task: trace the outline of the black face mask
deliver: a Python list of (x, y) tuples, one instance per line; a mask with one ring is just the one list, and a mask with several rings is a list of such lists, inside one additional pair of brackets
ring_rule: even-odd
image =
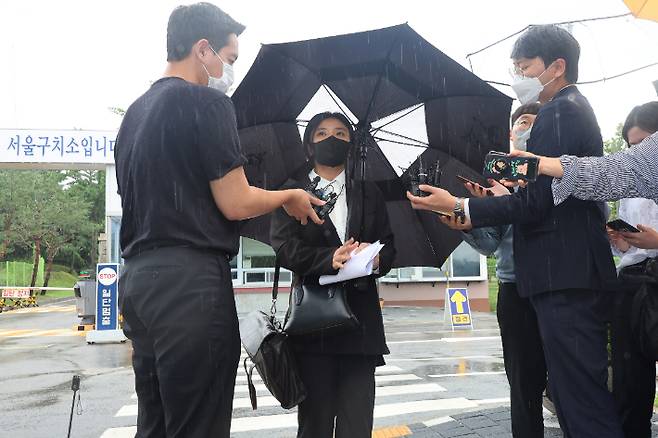
[(331, 167), (335, 167), (344, 164), (351, 146), (353, 145), (350, 142), (339, 139), (333, 135), (321, 141), (313, 144), (314, 150), (314, 159), (317, 164)]

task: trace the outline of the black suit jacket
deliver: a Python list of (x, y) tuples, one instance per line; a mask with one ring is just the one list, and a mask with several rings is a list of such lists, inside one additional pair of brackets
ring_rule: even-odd
[[(602, 289), (615, 282), (615, 268), (605, 229), (606, 218), (602, 204), (570, 198), (558, 206), (554, 206), (551, 187), (552, 177), (540, 176), (537, 181), (509, 196), (469, 200), (470, 217), (474, 227), (513, 223), (514, 255), (518, 288), (521, 296), (528, 296), (545, 292), (569, 289)], [(574, 85), (564, 89), (541, 108), (533, 126), (528, 143), (528, 151), (543, 156), (556, 157), (563, 155), (588, 156), (603, 156), (603, 145), (599, 127), (592, 109), (588, 102)]]
[[(379, 189), (373, 183), (365, 182), (365, 202), (363, 234), (359, 237), (361, 215), (360, 196), (361, 190), (359, 184), (355, 184), (347, 193), (348, 211), (348, 237), (354, 237), (360, 242), (372, 243), (378, 240), (385, 245), (380, 253), (379, 274), (346, 282), (348, 302), (359, 322), (357, 329), (332, 335), (321, 334), (310, 336), (300, 336), (292, 338), (295, 346), (299, 351), (334, 354), (355, 354), (374, 355), (387, 354), (389, 351), (386, 345), (376, 281), (377, 276), (383, 276), (390, 270), (395, 256), (393, 237), (389, 224), (385, 201)], [(319, 276), (338, 273), (332, 267), (333, 253), (342, 245), (332, 221), (327, 217), (323, 225), (311, 223), (304, 226), (280, 209), (273, 214), (271, 225), (271, 244), (276, 252), (279, 263), (294, 273), (293, 282), (303, 282), (307, 284), (317, 284)], [(304, 168), (296, 178), (288, 181), (283, 188), (304, 188), (309, 184), (308, 173), (310, 169)]]

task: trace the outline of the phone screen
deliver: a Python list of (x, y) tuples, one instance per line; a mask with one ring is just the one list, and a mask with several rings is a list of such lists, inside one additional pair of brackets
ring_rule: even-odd
[(483, 174), (486, 177), (501, 180), (501, 179), (535, 181), (537, 177), (538, 165), (538, 159), (535, 157), (511, 157), (507, 155), (495, 152), (491, 152), (486, 156)]

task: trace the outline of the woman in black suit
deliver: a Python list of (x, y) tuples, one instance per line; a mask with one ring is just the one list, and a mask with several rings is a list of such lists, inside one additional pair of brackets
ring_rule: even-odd
[(343, 114), (326, 112), (316, 115), (310, 121), (304, 133), (303, 143), (308, 162), (285, 186), (306, 188), (314, 177), (320, 176), (319, 189), (331, 184), (335, 192), (340, 194), (333, 210), (322, 225), (310, 224), (303, 226), (288, 217), (282, 209), (274, 213), (271, 228), (271, 242), (280, 264), (294, 273), (293, 283), (317, 284), (319, 276), (336, 274), (353, 253), (378, 240), (385, 245), (374, 261), (372, 275), (346, 282), (348, 302), (359, 323), (358, 328), (335, 334), (320, 333), (315, 335), (293, 337), (292, 341), (308, 397), (300, 404), (298, 412), (298, 438), (370, 438), (372, 432), (375, 389), (375, 368), (384, 364), (383, 355), (389, 353), (386, 343), (376, 281), (377, 277), (384, 275), (390, 270), (395, 254), (395, 250), (384, 199), (381, 193), (373, 183), (365, 182), (362, 207), (361, 184), (350, 179), (354, 150), (353, 144), (354, 130)]

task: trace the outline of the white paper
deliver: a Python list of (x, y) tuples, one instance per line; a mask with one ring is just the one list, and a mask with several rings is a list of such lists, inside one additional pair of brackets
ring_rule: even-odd
[(356, 254), (353, 252), (351, 257), (335, 275), (324, 275), (319, 277), (319, 284), (323, 285), (341, 282), (365, 276), (372, 274), (374, 260), (384, 246), (384, 245), (377, 241)]

